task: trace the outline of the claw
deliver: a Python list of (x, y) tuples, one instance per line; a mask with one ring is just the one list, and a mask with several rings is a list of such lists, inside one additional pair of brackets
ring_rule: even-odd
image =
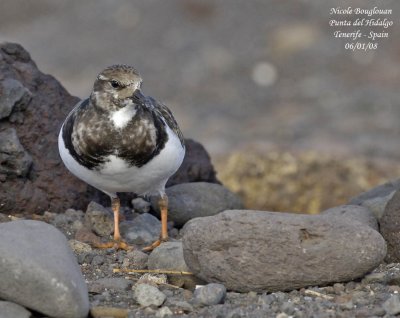
[(100, 243), (94, 244), (94, 247), (99, 248), (114, 248), (117, 250), (124, 250), (128, 251), (133, 249), (133, 247), (129, 245), (125, 242), (121, 240), (117, 240), (119, 241), (112, 241), (104, 243)]
[(160, 245), (165, 242), (168, 241), (168, 238), (164, 238), (166, 239), (159, 239), (154, 242), (150, 245), (143, 248), (142, 251), (147, 252), (149, 252), (153, 250)]

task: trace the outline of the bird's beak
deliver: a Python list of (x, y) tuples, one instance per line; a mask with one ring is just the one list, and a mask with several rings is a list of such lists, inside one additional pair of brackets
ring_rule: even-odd
[(143, 95), (140, 89), (136, 89), (133, 94), (132, 96), (132, 100), (137, 104), (144, 104), (145, 102), (146, 97)]

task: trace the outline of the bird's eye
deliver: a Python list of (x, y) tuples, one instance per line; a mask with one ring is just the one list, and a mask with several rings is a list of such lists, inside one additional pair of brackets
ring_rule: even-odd
[(112, 87), (115, 88), (119, 88), (120, 86), (120, 85), (117, 81), (113, 80), (110, 82)]

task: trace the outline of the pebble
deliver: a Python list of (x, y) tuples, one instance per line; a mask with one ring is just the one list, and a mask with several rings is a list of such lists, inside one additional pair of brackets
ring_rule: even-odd
[(155, 249), (152, 252), (149, 256), (148, 261), (148, 269), (160, 269), (182, 271), (189, 271), (189, 268), (187, 266), (183, 257), (183, 253), (182, 242), (178, 241), (174, 242), (171, 241), (163, 243)]
[(0, 317), (3, 318), (30, 318), (32, 313), (23, 307), (15, 303), (7, 301), (1, 301), (0, 299)]
[(162, 318), (164, 317), (173, 315), (173, 313), (170, 309), (169, 307), (165, 306), (162, 307), (157, 311), (155, 315), (156, 315), (156, 317)]
[(0, 224), (0, 254), (3, 260), (0, 264), (0, 293), (3, 299), (12, 301), (52, 317), (69, 318), (75, 318), (86, 317), (89, 311), (88, 290), (84, 279), (66, 238), (58, 229), (44, 222), (28, 220), (22, 220)]
[(98, 235), (102, 237), (107, 237), (112, 234), (114, 230), (114, 226), (113, 215), (106, 208), (99, 204), (93, 201), (91, 201), (88, 206), (85, 215), (85, 221), (88, 226)]
[(102, 265), (105, 261), (105, 257), (101, 255), (95, 255), (91, 261), (91, 264), (94, 266), (98, 266)]
[(132, 282), (124, 278), (114, 277), (108, 277), (106, 278), (102, 278), (97, 280), (92, 283), (95, 287), (92, 287), (96, 289), (97, 289), (121, 291), (125, 291), (130, 289), (132, 284), (130, 283)]
[(389, 279), (386, 273), (384, 272), (380, 272), (376, 273), (371, 273), (367, 275), (362, 279), (362, 283), (364, 284), (379, 283), (387, 283), (388, 279)]
[(92, 251), (92, 247), (88, 244), (74, 239), (71, 239), (68, 241), (71, 248), (74, 253), (79, 254), (85, 253), (89, 253)]
[(151, 207), (151, 203), (147, 201), (140, 197), (134, 199), (133, 200), (132, 198), (131, 203), (135, 212), (138, 213), (147, 213), (149, 212)]
[(139, 284), (136, 286), (135, 293), (135, 298), (138, 303), (143, 307), (153, 306), (157, 306), (158, 307), (162, 305), (166, 299), (166, 298), (165, 294), (161, 292), (158, 288), (151, 285), (145, 284)]
[[(190, 271), (185, 262), (183, 255), (182, 241), (170, 241), (161, 244), (160, 246), (153, 250), (148, 259), (148, 269), (156, 269), (173, 270), (178, 271), (191, 272)], [(169, 275), (169, 282), (174, 285), (180, 287), (184, 286), (189, 289), (194, 289), (196, 285), (205, 283), (194, 276), (184, 275)]]
[(186, 312), (192, 312), (194, 309), (192, 305), (189, 302), (185, 301), (176, 301), (172, 302), (171, 300), (171, 302), (174, 306), (174, 307), (178, 308), (183, 311)]
[[(180, 184), (167, 188), (166, 192), (168, 196), (169, 204), (169, 211), (168, 216), (170, 220), (174, 221), (175, 226), (180, 227), (192, 218), (208, 216), (214, 215), (228, 209), (240, 209), (243, 205), (241, 200), (238, 196), (219, 184), (203, 182), (194, 182), (192, 183), (188, 183)], [(151, 201), (154, 210), (159, 211), (157, 198), (153, 197)]]
[(340, 294), (344, 292), (345, 290), (345, 286), (341, 283), (335, 283), (333, 286), (334, 292), (339, 295)]
[(89, 229), (86, 227), (84, 226), (78, 230), (75, 234), (75, 239), (79, 241), (91, 244), (96, 245), (101, 243), (101, 239)]
[(245, 210), (231, 210), (212, 216), (192, 220), (184, 227), (183, 245), (184, 257), (187, 265), (196, 276), (208, 282), (221, 282), (229, 289), (240, 292), (290, 290), (308, 286), (315, 286), (350, 280), (361, 277), (378, 266), (386, 255), (386, 244), (381, 235), (371, 228), (351, 219), (342, 219), (335, 216), (323, 215), (307, 215)]
[(220, 304), (223, 303), (226, 296), (226, 289), (224, 285), (215, 283), (212, 283), (196, 289), (194, 292), (193, 297), (193, 301), (195, 304), (199, 304), (207, 306)]
[(393, 295), (383, 303), (383, 307), (388, 315), (395, 315), (400, 313), (400, 296), (396, 294), (397, 295)]
[(159, 238), (161, 227), (161, 222), (154, 216), (148, 213), (144, 213), (139, 215), (131, 221), (124, 221), (120, 223), (120, 231), (122, 236), (127, 242), (131, 244), (142, 245), (147, 245), (151, 244)]
[(137, 249), (135, 249), (130, 251), (126, 255), (129, 261), (125, 266), (128, 267), (135, 269), (146, 269), (147, 267), (148, 259), (149, 255)]

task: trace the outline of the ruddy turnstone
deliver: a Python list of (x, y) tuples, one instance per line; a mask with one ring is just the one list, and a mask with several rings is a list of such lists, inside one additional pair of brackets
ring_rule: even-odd
[(133, 67), (125, 65), (115, 65), (106, 68), (97, 77), (90, 97), (78, 103), (67, 117), (61, 128), (58, 139), (58, 143), (60, 155), (65, 165), (74, 175), (110, 196), (112, 209), (114, 213), (114, 242), (103, 243), (96, 246), (106, 248), (111, 247), (127, 249), (130, 247), (121, 239), (119, 228), (119, 217), (120, 201), (116, 192), (133, 192), (139, 195), (154, 194), (159, 195), (159, 204), (161, 212), (161, 230), (160, 239), (145, 249), (151, 250), (164, 241), (168, 239), (167, 224), (167, 213), (168, 199), (165, 193), (165, 186), (168, 179), (177, 171), (183, 160), (185, 152), (184, 140), (181, 132), (171, 112), (166, 106), (149, 96), (144, 96), (141, 91), (142, 78)]

